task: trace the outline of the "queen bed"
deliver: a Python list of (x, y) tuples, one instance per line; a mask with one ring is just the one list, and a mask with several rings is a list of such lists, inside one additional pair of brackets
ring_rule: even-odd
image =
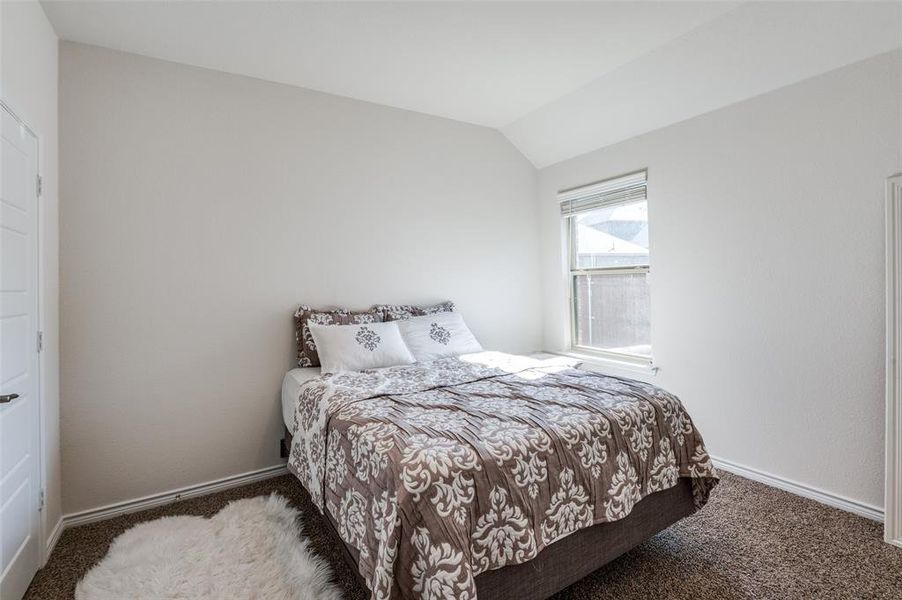
[(701, 437), (678, 399), (656, 386), (580, 370), (573, 361), (482, 352), (378, 369), (322, 375), (312, 368), (292, 370), (282, 388), (290, 471), (299, 479), (346, 547), (346, 558), (373, 598), (543, 599), (560, 590), (704, 505), (717, 479)]

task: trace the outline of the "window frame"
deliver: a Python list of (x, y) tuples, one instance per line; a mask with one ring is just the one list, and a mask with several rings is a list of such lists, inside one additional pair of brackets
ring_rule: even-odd
[[(567, 261), (567, 270), (568, 308), (570, 325), (569, 330), (569, 350), (574, 353), (624, 363), (649, 367), (653, 366), (653, 345), (651, 356), (641, 355), (615, 351), (577, 344), (577, 296), (576, 289), (578, 276), (601, 275), (643, 274), (648, 278), (651, 272), (650, 261), (650, 252), (647, 264), (630, 266), (586, 267), (577, 267), (576, 234), (577, 212), (564, 217), (567, 240), (566, 245), (568, 254)], [(635, 199), (625, 199), (619, 202), (612, 202), (591, 210), (599, 210), (605, 207), (611, 207), (635, 202)], [(645, 201), (647, 205), (648, 200), (646, 195)]]

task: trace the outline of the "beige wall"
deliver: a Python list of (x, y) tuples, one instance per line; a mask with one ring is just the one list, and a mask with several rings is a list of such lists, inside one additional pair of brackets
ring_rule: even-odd
[(365, 307), (375, 302), (455, 300), (486, 347), (517, 351), (561, 348), (567, 322), (555, 191), (640, 168), (649, 168), (653, 276), (652, 331), (658, 375), (653, 381), (681, 395), (717, 457), (878, 507), (882, 505), (883, 435), (883, 181), (902, 167), (900, 104), (902, 53), (889, 53), (541, 170), (535, 212), (535, 171), (496, 131), (304, 90), (65, 42), (60, 57), (62, 216), (62, 387), (64, 508), (67, 513), (277, 464), (281, 426), (277, 390), (293, 355), (290, 313), (298, 302)]
[(58, 40), (40, 5), (34, 0), (25, 2), (0, 2), (0, 20), (2, 24), (0, 52), (0, 96), (39, 136), (39, 161), (44, 183), (43, 194), (40, 201), (40, 248), (42, 297), (41, 316), (45, 347), (41, 363), (44, 433), (43, 448), (46, 478), (45, 482), (46, 506), (43, 514), (45, 535), (49, 538), (61, 515), (61, 483), (59, 419), (59, 302), (58, 149), (57, 120)]
[(660, 371), (653, 381), (681, 396), (715, 456), (877, 507), (883, 506), (884, 405), (884, 179), (902, 169), (900, 106), (902, 52), (877, 57), (544, 169), (538, 172), (546, 348), (562, 349), (567, 318), (556, 191), (648, 167), (652, 275), (651, 286), (653, 353)]
[(60, 54), (60, 122), (62, 197), (62, 422), (64, 510), (69, 513), (277, 464), (281, 422), (279, 399), (280, 382), (294, 355), (291, 314), (298, 302), (364, 308), (376, 302), (426, 302), (453, 298), (485, 347), (517, 351), (539, 349), (541, 330), (534, 169), (497, 131), (310, 91), (64, 42)]

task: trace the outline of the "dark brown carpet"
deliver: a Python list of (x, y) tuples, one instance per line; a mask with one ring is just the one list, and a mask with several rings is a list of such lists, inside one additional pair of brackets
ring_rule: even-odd
[[(902, 598), (902, 550), (882, 543), (882, 525), (725, 473), (709, 504), (697, 514), (677, 524), (555, 596), (555, 600), (647, 599), (682, 599), (723, 600), (752, 598), (783, 599), (822, 598), (839, 599)], [(231, 500), (276, 492), (286, 497), (303, 512), (303, 528), (317, 551), (331, 562), (338, 582), (346, 589), (349, 600), (368, 598), (342, 560), (338, 544), (295, 478), (282, 476), (247, 486), (65, 531), (45, 568), (37, 575), (25, 597), (32, 600), (72, 598), (76, 582), (105, 554), (112, 539), (138, 522), (176, 514), (213, 515)]]

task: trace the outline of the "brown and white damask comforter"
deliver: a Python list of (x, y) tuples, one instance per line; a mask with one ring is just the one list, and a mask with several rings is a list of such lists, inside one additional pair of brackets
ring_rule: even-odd
[(546, 546), (584, 527), (624, 518), (644, 496), (675, 486), (679, 477), (692, 478), (695, 503), (703, 506), (717, 478), (700, 435), (678, 399), (655, 386), (578, 370), (562, 359), (547, 361), (489, 352), (420, 364), (320, 377), (306, 383), (300, 390), (289, 467), (308, 490), (316, 506), (331, 513), (345, 542), (359, 552), (359, 570), (376, 598), (476, 598), (475, 576), (485, 571), (530, 560)]

